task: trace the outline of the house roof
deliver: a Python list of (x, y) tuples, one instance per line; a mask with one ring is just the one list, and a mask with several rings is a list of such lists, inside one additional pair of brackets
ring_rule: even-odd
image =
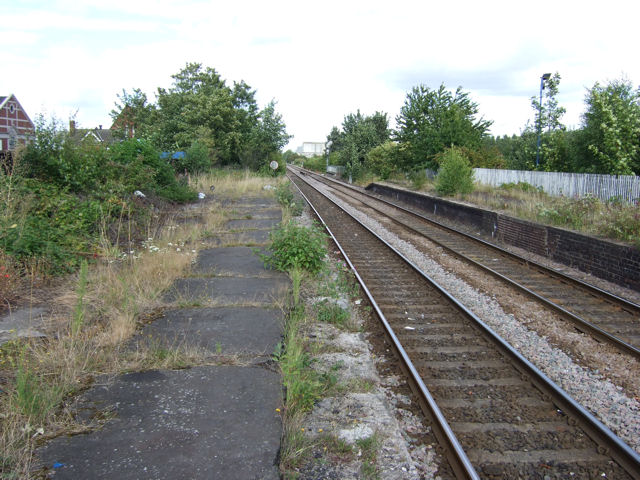
[(6, 96), (0, 96), (0, 109), (2, 109), (9, 100), (13, 98), (13, 99), (18, 105), (22, 111), (22, 112), (29, 122), (33, 125), (33, 123), (28, 115), (25, 110), (17, 99), (14, 94), (10, 94)]
[(70, 136), (71, 139), (77, 142), (81, 142), (87, 138), (94, 138), (97, 142), (109, 144), (113, 143), (114, 139), (113, 137), (113, 133), (110, 129), (98, 128), (92, 129), (76, 129)]

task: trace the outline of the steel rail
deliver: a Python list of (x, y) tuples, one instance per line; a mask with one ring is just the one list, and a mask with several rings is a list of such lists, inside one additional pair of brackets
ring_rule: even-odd
[[(497, 278), (507, 283), (542, 303), (573, 323), (578, 330), (599, 340), (610, 344), (621, 351), (634, 357), (640, 359), (640, 348), (630, 344), (617, 336), (603, 329), (546, 297), (538, 293), (484, 264), (458, 251), (437, 239), (391, 216), (368, 203), (367, 207), (386, 216), (396, 223), (428, 239), (450, 253), (463, 260), (480, 268)], [(549, 268), (528, 260), (483, 240), (442, 224), (392, 202), (370, 195), (342, 182), (315, 174), (311, 174), (320, 178), (328, 185), (335, 182), (342, 187), (347, 188), (361, 195), (369, 197), (412, 216), (463, 237), (500, 253), (521, 264), (532, 265), (539, 271), (560, 281), (565, 281), (573, 284), (582, 289), (589, 287), (591, 294), (601, 297), (607, 302), (615, 304), (629, 313), (640, 315), (640, 305), (628, 301), (603, 290)]]
[(379, 318), (405, 371), (410, 378), (413, 391), (419, 397), (422, 410), (426, 415), (434, 420), (436, 438), (444, 446), (449, 463), (457, 478), (475, 480), (481, 479), (478, 475), (433, 397), (424, 383), (382, 311), (345, 251), (323, 218), (321, 214), (297, 185), (293, 182), (301, 195), (320, 220), (329, 235), (340, 251), (362, 288)]
[[(548, 394), (557, 406), (575, 418), (590, 437), (607, 452), (634, 478), (640, 478), (640, 455), (632, 449), (593, 415), (571, 397), (534, 365), (495, 332), (485, 323), (411, 261), (368, 227), (347, 212), (335, 202), (298, 175), (307, 185), (346, 214), (356, 223), (360, 225), (406, 263), (428, 283), (446, 298), (464, 315), (481, 329), (505, 355), (512, 359), (518, 370), (527, 374), (534, 385), (542, 391)], [(305, 200), (311, 205), (306, 195)]]
[(467, 239), (482, 245), (521, 263), (553, 276), (567, 282), (573, 283), (595, 294), (604, 298), (608, 301), (617, 305), (635, 314), (640, 314), (640, 305), (593, 285), (531, 260), (526, 259), (499, 246), (437, 221), (405, 207), (360, 190), (354, 186), (336, 179), (327, 177), (311, 171), (293, 167), (304, 172), (321, 178), (338, 184), (398, 209), (406, 213), (417, 217), (442, 229), (453, 232)]

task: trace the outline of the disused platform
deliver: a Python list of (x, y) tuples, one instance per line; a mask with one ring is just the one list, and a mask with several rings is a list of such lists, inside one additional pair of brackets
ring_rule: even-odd
[(265, 269), (252, 246), (265, 246), (269, 230), (282, 219), (274, 199), (259, 198), (231, 205), (234, 218), (227, 223), (227, 233), (209, 240), (212, 247), (200, 251), (196, 263), (187, 277), (177, 280), (164, 297), (172, 306), (163, 316), (145, 327), (136, 342), (152, 341), (167, 348), (178, 345), (197, 347), (205, 352), (203, 365), (182, 370), (154, 370), (121, 375), (114, 379), (102, 378), (78, 400), (78, 416), (102, 426), (87, 434), (59, 437), (39, 450), (38, 457), (53, 479), (91, 478), (96, 479), (279, 479), (278, 458), (282, 428), (279, 410), (283, 403), (282, 380), (270, 357), (281, 340), (283, 316), (281, 305), (290, 285), (286, 274)]

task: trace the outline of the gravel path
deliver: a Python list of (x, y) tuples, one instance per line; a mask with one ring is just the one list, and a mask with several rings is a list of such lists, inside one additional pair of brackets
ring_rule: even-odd
[(338, 204), (400, 251), (433, 279), (463, 303), (502, 337), (575, 399), (595, 415), (631, 447), (640, 453), (640, 402), (636, 399), (626, 395), (622, 386), (617, 385), (606, 379), (598, 371), (593, 371), (578, 364), (566, 353), (550, 344), (548, 340), (528, 328), (514, 315), (505, 313), (500, 304), (493, 298), (475, 289), (452, 273), (446, 271), (439, 263), (429, 256), (422, 253), (413, 245), (399, 238), (376, 221), (337, 198), (328, 187), (318, 184), (319, 188)]

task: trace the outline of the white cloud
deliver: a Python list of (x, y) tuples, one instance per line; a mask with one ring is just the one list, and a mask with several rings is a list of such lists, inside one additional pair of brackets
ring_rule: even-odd
[(518, 133), (532, 116), (529, 97), (537, 95), (541, 73), (558, 71), (562, 76), (559, 100), (567, 109), (566, 124), (578, 125), (587, 87), (625, 74), (637, 84), (640, 72), (636, 57), (636, 13), (630, 3), (616, 0), (603, 3), (590, 0), (562, 2), (464, 1), (453, 3), (438, 2), (361, 0), (350, 2), (333, 0), (315, 3), (282, 0), (233, 2), (159, 0), (128, 0), (96, 1), (60, 0), (8, 7), (3, 16), (5, 47), (1, 58), (5, 74), (0, 80), (0, 94), (14, 92), (33, 117), (43, 107), (65, 119), (79, 107), (78, 120), (85, 125), (107, 124), (113, 103), (121, 89), (142, 88), (152, 100), (157, 86), (170, 86), (170, 76), (191, 60), (213, 67), (229, 82), (243, 79), (256, 90), (261, 105), (275, 98), (293, 139), (292, 147), (306, 140), (323, 140), (332, 126), (340, 124), (344, 115), (359, 109), (364, 112), (387, 111), (392, 120), (402, 105), (406, 91), (419, 82), (435, 88), (442, 82), (453, 89), (460, 84), (477, 101), (484, 116), (494, 121), (493, 133)]

